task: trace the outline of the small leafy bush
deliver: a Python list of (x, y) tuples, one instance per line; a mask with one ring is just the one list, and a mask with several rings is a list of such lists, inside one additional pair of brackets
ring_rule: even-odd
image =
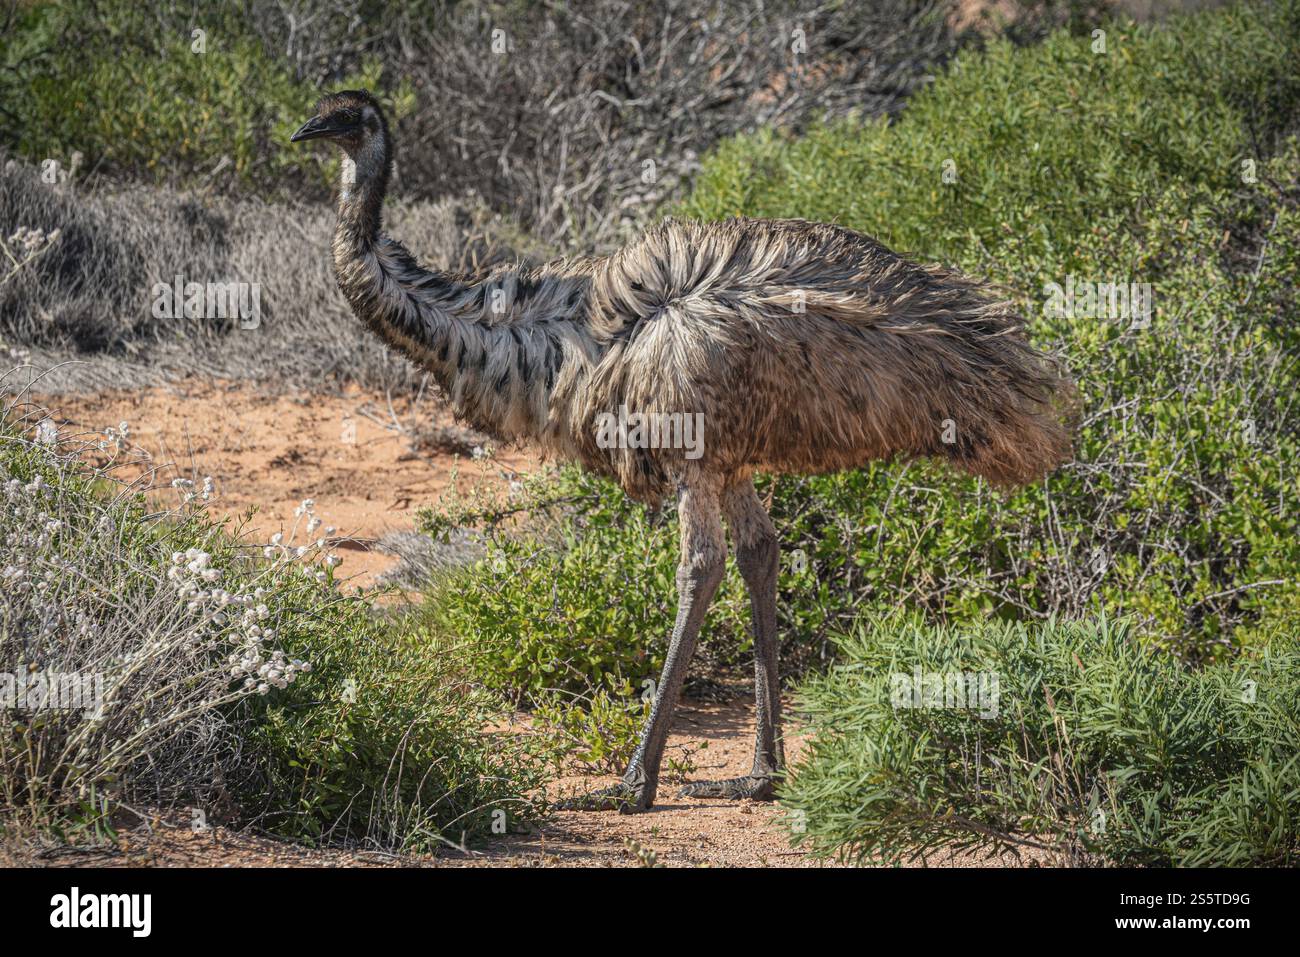
[(798, 705), (809, 721), (812, 738), (781, 792), (797, 823), (794, 837), (820, 856), (899, 862), (943, 845), (991, 850), (1044, 849), (1062, 861), (1162, 866), (1293, 866), (1300, 858), (1300, 733), (1293, 709), (1300, 691), (1300, 657), (1291, 638), (1261, 644), (1232, 662), (1193, 668), (1139, 640), (1128, 624), (1106, 620), (936, 627), (896, 616), (865, 621), (838, 642), (843, 661), (801, 687)]
[[(627, 499), (611, 484), (573, 468), (532, 477), (506, 511), (513, 518), (527, 514), (527, 523), (503, 521), (503, 510), (451, 503), (440, 512), (426, 512), (423, 523), (435, 536), (468, 524), (486, 524), (486, 556), (471, 567), (453, 572), (436, 583), (425, 601), (431, 631), (472, 639), (483, 652), (476, 657), (478, 679), (527, 705), (554, 691), (583, 696), (597, 691), (623, 699), (640, 696), (645, 680), (658, 678), (676, 610), (677, 525), (671, 513), (654, 514)], [(702, 636), (706, 660), (732, 661), (748, 643), (747, 600), (737, 574), (725, 579)]]
[[(443, 539), (472, 527), (482, 531), (483, 558), (438, 575), (427, 590), (415, 628), (430, 641), (464, 641), (475, 648), (469, 660), (475, 680), (529, 709), (540, 746), (560, 771), (576, 766), (600, 773), (621, 773), (632, 756), (648, 714), (677, 610), (678, 525), (672, 507), (655, 513), (629, 500), (611, 483), (571, 467), (536, 474), (522, 483), (505, 505), (480, 492), (467, 501), (452, 495), (420, 517), (426, 532)], [(687, 683), (696, 689), (729, 675), (751, 646), (748, 596), (733, 568), (723, 581), (706, 620)], [(669, 774), (689, 771), (688, 755), (668, 759)]]
[(630, 762), (650, 713), (653, 698), (646, 693), (639, 697), (618, 697), (601, 688), (589, 695), (575, 697), (556, 692), (540, 696), (533, 711), (534, 726), (548, 743), (561, 769), (572, 763), (594, 773), (621, 774)]
[(544, 781), (543, 758), (524, 737), (484, 729), (502, 716), (502, 699), (471, 680), (472, 662), (481, 649), (445, 641), (431, 643), (426, 635), (375, 619), (373, 610), (358, 604), (345, 637), (315, 632), (300, 644), (313, 658), (314, 671), (283, 694), (257, 704), (244, 744), (262, 757), (254, 784), (265, 797), (256, 807), (260, 825), (307, 843), (361, 840), (380, 847), (428, 851), (517, 828), (543, 813), (534, 793)]

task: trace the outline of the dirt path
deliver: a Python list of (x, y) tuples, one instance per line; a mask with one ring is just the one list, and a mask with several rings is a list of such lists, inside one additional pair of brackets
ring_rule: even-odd
[(450, 488), (467, 495), (475, 487), (503, 495), (514, 475), (538, 468), (538, 458), (523, 451), (497, 449), (489, 459), (473, 458), (473, 434), (455, 426), (449, 413), (434, 401), (392, 400), (382, 394), (353, 389), (341, 394), (301, 396), (268, 394), (246, 385), (217, 382), (189, 382), (145, 391), (104, 393), (91, 396), (33, 397), (65, 435), (98, 440), (127, 422), (129, 433), (123, 450), (110, 447), (91, 456), (98, 466), (110, 466), (123, 481), (144, 477), (165, 496), (174, 496), (169, 487), (173, 479), (186, 478), (200, 488), (206, 475), (214, 478), (215, 494), (208, 505), (214, 514), (238, 518), (256, 510), (243, 529), (249, 540), (264, 542), (277, 532), (302, 544), (308, 538), (294, 512), (304, 499), (314, 499), (316, 513), (340, 540), (341, 571), (354, 587), (368, 585), (395, 560), (372, 547), (387, 532), (413, 529), (418, 508), (435, 504)]
[[(646, 866), (650, 858), (662, 866), (807, 866), (812, 863), (804, 852), (792, 849), (783, 809), (774, 804), (686, 799), (675, 795), (685, 781), (668, 770), (669, 760), (689, 757), (689, 780), (727, 778), (750, 772), (754, 731), (752, 702), (741, 699), (723, 705), (686, 702), (679, 708), (669, 740), (656, 804), (649, 812), (637, 815), (560, 811), (533, 835), (513, 835), (498, 844), (485, 847), (481, 856), (464, 862), (469, 865), (598, 866)], [(618, 778), (574, 774), (556, 781), (548, 791), (551, 797), (569, 797), (614, 783)], [(789, 750), (792, 758), (797, 756), (803, 741), (797, 733), (790, 735)]]

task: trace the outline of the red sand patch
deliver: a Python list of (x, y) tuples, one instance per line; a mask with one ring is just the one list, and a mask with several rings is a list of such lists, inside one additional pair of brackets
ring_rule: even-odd
[(478, 487), (500, 495), (513, 475), (538, 468), (537, 456), (508, 448), (483, 461), (417, 446), (410, 431), (417, 426), (454, 424), (451, 414), (435, 401), (390, 400), (381, 393), (350, 389), (343, 393), (298, 396), (268, 394), (246, 384), (187, 382), (138, 392), (117, 392), (86, 396), (34, 397), (67, 436), (104, 432), (124, 421), (129, 425), (129, 444), (124, 450), (93, 453), (90, 458), (127, 482), (145, 476), (164, 502), (177, 500), (169, 485), (175, 477), (189, 478), (200, 487), (205, 476), (214, 478), (216, 493), (208, 505), (215, 515), (239, 518), (257, 509), (242, 531), (247, 539), (264, 542), (279, 531), (288, 540), (297, 523), (296, 545), (307, 543), (304, 523), (293, 514), (303, 499), (315, 499), (315, 512), (340, 542), (341, 573), (355, 588), (369, 584), (395, 560), (369, 547), (386, 532), (412, 529), (419, 507), (434, 505), (453, 486), (463, 495)]

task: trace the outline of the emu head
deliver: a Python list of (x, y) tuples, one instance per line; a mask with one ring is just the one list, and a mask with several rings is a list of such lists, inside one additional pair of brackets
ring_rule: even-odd
[(330, 140), (342, 149), (346, 156), (344, 167), (344, 193), (351, 184), (365, 178), (386, 178), (387, 166), (390, 160), (387, 125), (378, 103), (367, 90), (349, 90), (326, 95), (319, 100), (315, 115), (290, 137), (292, 142), (321, 138)]

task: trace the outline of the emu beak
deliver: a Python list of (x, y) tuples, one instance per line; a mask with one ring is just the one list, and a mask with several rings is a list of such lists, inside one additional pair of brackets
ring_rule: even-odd
[(290, 142), (296, 142), (316, 138), (341, 131), (329, 125), (328, 121), (319, 116), (315, 116), (310, 119), (290, 137)]

